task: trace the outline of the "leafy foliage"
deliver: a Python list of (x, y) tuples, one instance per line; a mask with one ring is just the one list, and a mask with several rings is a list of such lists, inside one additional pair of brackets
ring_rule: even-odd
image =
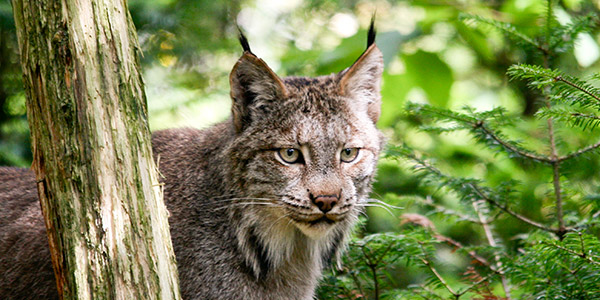
[(500, 31), (517, 42), (521, 45), (535, 48), (539, 48), (540, 46), (537, 41), (525, 34), (519, 31), (516, 27), (509, 23), (474, 15), (465, 14), (461, 14), (459, 18), (467, 23), (475, 25), (480, 24), (484, 24), (496, 29)]
[(4, 1), (0, 3), (0, 165), (26, 165), (31, 158), (31, 153), (29, 145), (29, 134), (25, 113), (25, 99), (21, 79), (20, 67), (18, 63), (18, 50), (11, 7), (9, 1)]
[[(355, 238), (345, 259), (345, 269), (329, 274), (319, 293), (320, 298), (375, 299), (594, 299), (600, 292), (600, 243), (596, 219), (600, 215), (594, 190), (599, 175), (579, 176), (576, 167), (586, 163), (598, 164), (596, 152), (600, 145), (584, 138), (577, 148), (564, 143), (579, 131), (594, 133), (600, 122), (600, 89), (590, 80), (596, 80), (596, 75), (587, 80), (559, 69), (561, 55), (572, 55), (573, 44), (580, 34), (592, 31), (597, 18), (593, 15), (574, 17), (570, 23), (559, 23), (554, 12), (556, 4), (549, 0), (542, 13), (542, 25), (529, 33), (510, 23), (476, 15), (461, 14), (461, 20), (472, 28), (484, 25), (500, 32), (535, 57), (532, 63), (515, 62), (506, 72), (512, 82), (523, 81), (541, 104), (536, 114), (537, 120), (526, 120), (502, 107), (480, 110), (467, 106), (458, 111), (438, 104), (408, 103), (405, 109), (405, 119), (429, 136), (448, 136), (452, 139), (468, 137), (479, 146), (470, 159), (475, 162), (496, 161), (492, 166), (510, 163), (516, 176), (496, 178), (492, 169), (475, 176), (470, 172), (463, 176), (459, 159), (446, 163), (444, 158), (429, 154), (427, 150), (397, 142), (387, 148), (384, 161), (393, 162), (411, 171), (421, 184), (415, 195), (390, 197), (398, 204), (421, 212), (406, 212), (400, 216), (402, 226), (395, 233), (359, 235)], [(384, 274), (397, 268), (405, 273), (416, 268), (421, 275), (406, 285), (371, 274)], [(464, 228), (482, 238), (451, 237)], [(460, 270), (448, 271), (447, 263), (458, 259), (464, 262), (456, 264)], [(374, 264), (372, 253), (380, 253), (382, 264)], [(535, 189), (543, 189), (544, 193), (530, 194), (529, 187), (532, 182)], [(503, 225), (519, 223), (512, 232), (507, 232)], [(523, 127), (527, 123), (536, 123), (533, 129)], [(536, 203), (532, 208), (523, 203)], [(454, 252), (447, 255), (448, 247)], [(533, 213), (538, 208), (542, 213)]]
[[(391, 275), (392, 269), (386, 269), (398, 262), (410, 265), (418, 262), (427, 261), (435, 252), (435, 244), (440, 242), (433, 238), (427, 231), (416, 230), (404, 235), (385, 233), (380, 233), (368, 235), (362, 238), (354, 238), (349, 245), (349, 253), (345, 256), (342, 269), (331, 274), (326, 275), (321, 285), (321, 293), (330, 297), (337, 296), (350, 299), (369, 297), (378, 298), (383, 286), (389, 285), (395, 279)], [(360, 260), (352, 259), (360, 256)]]
[(530, 237), (526, 251), (515, 259), (506, 261), (507, 270), (515, 282), (520, 282), (524, 288), (524, 292), (534, 298), (559, 299), (595, 299), (600, 292), (600, 258), (597, 251), (600, 246), (598, 237), (578, 231), (567, 233), (562, 241), (540, 234), (535, 234)]

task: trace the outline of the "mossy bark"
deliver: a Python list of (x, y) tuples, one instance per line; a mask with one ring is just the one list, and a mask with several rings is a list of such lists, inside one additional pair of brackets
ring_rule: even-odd
[(139, 64), (137, 36), (124, 0), (12, 0), (21, 57), (34, 159), (33, 166), (37, 177), (40, 200), (47, 228), (59, 293), (63, 299), (166, 299), (179, 298), (177, 274), (165, 208), (156, 167), (152, 157), (146, 102)]

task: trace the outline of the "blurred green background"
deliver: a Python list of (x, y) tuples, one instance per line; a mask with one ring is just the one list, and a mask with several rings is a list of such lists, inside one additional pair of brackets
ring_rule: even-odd
[[(364, 49), (367, 27), (372, 14), (376, 11), (378, 35), (377, 43), (383, 52), (386, 65), (383, 84), (383, 114), (379, 125), (392, 137), (401, 136), (427, 146), (436, 142), (406, 128), (400, 131), (397, 127), (406, 100), (455, 109), (467, 104), (482, 110), (502, 105), (512, 113), (530, 116), (536, 109), (536, 96), (521, 83), (507, 82), (504, 72), (514, 62), (534, 62), (535, 58), (507, 43), (501, 33), (481, 27), (474, 28), (458, 20), (459, 12), (479, 15), (513, 23), (525, 32), (536, 27), (545, 6), (544, 0), (490, 1), (361, 1), (331, 0), (309, 1), (246, 0), (226, 1), (130, 0), (129, 5), (144, 52), (143, 64), (152, 130), (183, 126), (204, 127), (224, 119), (229, 115), (228, 72), (242, 52), (236, 38), (236, 21), (246, 33), (254, 52), (263, 59), (280, 75), (322, 75), (340, 71), (351, 64)], [(28, 136), (17, 46), (10, 1), (5, 0), (0, 3), (0, 164), (27, 166), (32, 158), (27, 145)], [(600, 52), (596, 34), (582, 34), (575, 49), (563, 64), (565, 70), (576, 72), (586, 66), (590, 73), (597, 69)], [(559, 2), (557, 13), (563, 22), (576, 15), (598, 10), (600, 1), (567, 0)], [(456, 146), (462, 145), (454, 139)]]
[[(533, 115), (541, 104), (540, 95), (519, 81), (509, 81), (505, 73), (509, 66), (516, 63), (540, 63), (540, 57), (510, 42), (501, 33), (483, 25), (460, 21), (459, 14), (466, 13), (511, 23), (525, 33), (536, 31), (546, 7), (545, 0), (476, 1), (472, 0), (382, 1), (326, 0), (311, 1), (247, 0), (225, 1), (203, 0), (130, 0), (129, 5), (144, 53), (142, 59), (152, 130), (185, 126), (201, 128), (225, 119), (229, 114), (228, 73), (242, 52), (237, 40), (236, 22), (246, 33), (254, 53), (266, 61), (280, 76), (295, 75), (315, 76), (337, 72), (349, 66), (365, 50), (366, 32), (372, 13), (377, 12), (377, 43), (384, 55), (385, 67), (382, 90), (383, 104), (379, 126), (393, 145), (402, 142), (435, 156), (438, 167), (455, 175), (484, 179), (493, 185), (515, 178), (523, 183), (518, 188), (520, 201), (514, 204), (515, 210), (536, 221), (552, 215), (551, 172), (536, 165), (522, 165), (475, 143), (470, 135), (459, 133), (441, 135), (424, 132), (417, 128), (422, 121), (404, 113), (405, 102), (428, 103), (438, 107), (456, 109), (468, 105), (477, 110), (487, 110), (500, 106), (506, 107), (508, 115), (519, 117), (520, 121), (504, 133), (545, 154), (543, 123)], [(477, 226), (440, 212), (440, 208), (461, 210), (456, 197), (442, 190), (421, 186), (418, 177), (401, 162), (382, 158), (373, 197), (402, 207), (391, 212), (378, 208), (370, 210), (365, 232), (399, 231), (403, 228), (399, 216), (405, 213), (420, 213), (434, 221), (437, 231), (465, 244), (474, 245), (484, 243), (484, 233)], [(21, 79), (17, 45), (10, 3), (6, 0), (0, 2), (0, 165), (29, 166), (31, 161), (24, 95)], [(553, 58), (554, 66), (574, 76), (590, 75), (600, 70), (600, 51), (598, 29), (577, 36), (576, 46)], [(597, 158), (565, 166), (566, 181), (587, 180), (578, 187), (590, 194), (598, 194), (598, 171), (600, 164)], [(574, 17), (599, 12), (600, 1), (565, 0), (556, 2), (555, 14), (560, 22), (570, 22)], [(599, 140), (597, 132), (575, 130), (565, 126), (558, 128), (559, 148), (564, 151), (576, 149)], [(527, 231), (523, 224), (502, 215), (495, 223), (495, 229), (504, 243), (516, 250), (519, 246), (520, 234)], [(450, 247), (438, 250), (439, 260), (446, 262), (440, 269), (456, 280), (458, 272), (468, 264), (467, 258), (455, 255)], [(390, 270), (398, 287), (422, 281), (422, 273), (403, 270)], [(566, 204), (567, 210), (578, 212), (587, 209), (579, 192), (572, 192)], [(432, 199), (429, 207), (418, 199)]]

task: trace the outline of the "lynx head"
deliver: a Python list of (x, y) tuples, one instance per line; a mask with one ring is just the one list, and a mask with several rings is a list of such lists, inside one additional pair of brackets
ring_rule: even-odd
[(232, 104), (232, 125), (236, 134), (231, 150), (230, 158), (234, 165), (231, 176), (244, 198), (241, 202), (255, 205), (239, 205), (245, 211), (238, 214), (238, 218), (246, 219), (251, 228), (268, 228), (244, 234), (255, 235), (266, 244), (261, 246), (267, 257), (274, 259), (277, 255), (269, 253), (285, 244), (283, 240), (295, 238), (289, 231), (313, 241), (327, 241), (324, 250), (334, 251), (344, 238), (348, 230), (366, 203), (382, 143), (382, 136), (375, 126), (380, 114), (380, 84), (383, 65), (382, 54), (374, 43), (374, 30), (371, 26), (367, 49), (353, 65), (337, 74), (313, 78), (305, 77), (292, 77), (280, 78), (260, 59), (252, 53), (244, 37), (240, 38), (245, 51), (232, 70), (230, 77)]

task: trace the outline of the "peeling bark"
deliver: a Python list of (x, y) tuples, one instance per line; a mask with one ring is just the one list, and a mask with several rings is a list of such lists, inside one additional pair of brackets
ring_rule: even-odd
[(37, 177), (40, 200), (46, 224), (59, 293), (63, 299), (179, 299), (177, 274), (165, 208), (155, 163), (152, 158), (150, 132), (148, 127), (146, 102), (139, 64), (139, 47), (135, 30), (125, 0), (12, 0), (21, 57), (34, 159), (33, 166)]

